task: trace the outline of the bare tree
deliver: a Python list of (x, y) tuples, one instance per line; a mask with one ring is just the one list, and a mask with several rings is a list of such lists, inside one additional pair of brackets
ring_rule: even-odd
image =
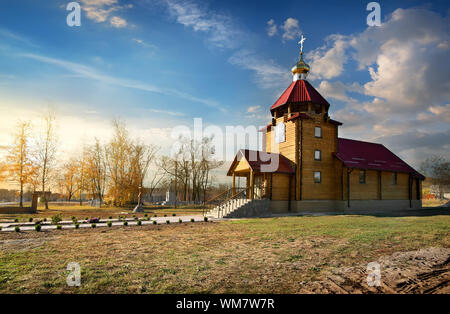
[(441, 156), (431, 156), (421, 163), (420, 170), (427, 178), (430, 178), (432, 185), (436, 186), (440, 199), (443, 199), (445, 190), (450, 184), (450, 164), (448, 160)]
[(161, 184), (166, 177), (166, 172), (160, 167), (160, 163), (156, 162), (155, 161), (156, 169), (148, 176), (151, 176), (151, 179), (146, 183), (147, 191), (147, 196), (151, 199), (156, 188), (160, 187)]
[(139, 197), (138, 201), (138, 205), (141, 205), (142, 201), (140, 192), (144, 185), (144, 181), (147, 176), (149, 168), (151, 163), (155, 161), (155, 157), (158, 151), (159, 151), (159, 147), (155, 145), (145, 145), (140, 143), (136, 143), (132, 145), (132, 153), (131, 162), (130, 177), (133, 178), (133, 182), (131, 182), (131, 186), (135, 189), (134, 193), (138, 192)]
[(212, 138), (204, 138), (200, 141), (196, 141), (188, 138), (179, 138), (181, 145), (179, 151), (175, 158), (164, 157), (162, 161), (161, 166), (166, 172), (174, 177), (176, 182), (181, 182), (184, 194), (183, 197), (185, 201), (200, 201), (205, 199), (206, 191), (211, 184), (211, 171), (221, 166), (223, 163), (213, 159)]
[(93, 196), (98, 199), (100, 203), (100, 207), (104, 200), (105, 193), (107, 180), (107, 175), (106, 156), (104, 147), (100, 143), (98, 139), (95, 139), (95, 144), (88, 149), (87, 154), (86, 163), (87, 167), (86, 178), (89, 183)]
[(52, 171), (54, 170), (56, 159), (57, 143), (57, 139), (55, 131), (55, 117), (53, 113), (49, 112), (44, 116), (44, 128), (43, 133), (37, 141), (38, 145), (37, 158), (37, 162), (39, 169), (40, 182), (43, 194), (43, 198), (45, 205), (45, 209), (48, 209), (48, 201), (46, 196), (45, 189), (50, 185), (52, 177)]

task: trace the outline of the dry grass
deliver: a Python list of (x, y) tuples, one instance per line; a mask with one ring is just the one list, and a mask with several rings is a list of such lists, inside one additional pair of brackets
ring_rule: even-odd
[[(295, 293), (300, 291), (303, 283), (319, 280), (333, 269), (372, 261), (383, 255), (429, 247), (450, 247), (450, 218), (446, 216), (421, 217), (383, 218), (367, 216), (330, 216), (326, 217), (299, 217), (260, 219), (249, 219), (216, 223), (195, 223), (134, 227), (118, 227), (110, 229), (93, 229), (72, 231), (8, 233), (0, 233), (0, 293), (237, 293)], [(77, 288), (66, 286), (67, 266), (71, 262), (78, 262), (82, 269), (82, 286)]]

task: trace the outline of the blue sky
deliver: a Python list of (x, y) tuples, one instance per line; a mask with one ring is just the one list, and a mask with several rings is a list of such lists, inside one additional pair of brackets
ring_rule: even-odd
[(120, 117), (129, 123), (132, 132), (150, 142), (167, 146), (171, 128), (181, 124), (191, 125), (194, 117), (202, 117), (205, 125), (262, 125), (268, 122), (269, 108), (291, 81), (290, 67), (298, 60), (299, 48), (297, 44), (300, 34), (306, 35), (305, 58), (312, 68), (309, 80), (331, 103), (331, 115), (345, 124), (340, 130), (342, 136), (381, 142), (400, 154), (407, 161), (415, 165), (432, 153), (448, 156), (450, 147), (449, 46), (449, 6), (447, 1), (380, 1), (382, 27), (367, 27), (367, 1), (282, 1), (122, 0), (80, 0), (82, 14), (80, 27), (68, 27), (66, 21), (68, 1), (3, 0), (0, 4), (0, 112), (2, 116), (0, 145), (7, 145), (13, 122), (20, 118), (34, 118), (47, 108), (57, 111), (61, 135), (67, 152), (94, 136), (107, 137), (110, 119)]

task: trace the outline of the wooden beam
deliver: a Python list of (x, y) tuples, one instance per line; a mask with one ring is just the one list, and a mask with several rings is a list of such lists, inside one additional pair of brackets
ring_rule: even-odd
[(347, 198), (348, 208), (350, 208), (350, 194), (351, 196), (350, 191), (350, 175), (353, 170), (353, 169), (348, 168), (347, 171)]
[(382, 200), (382, 171), (379, 171), (379, 199)]
[(254, 198), (254, 174), (253, 170), (250, 170), (250, 199), (253, 200)]
[(289, 186), (288, 201), (288, 210), (290, 213), (291, 209), (291, 197), (292, 181), (292, 177), (290, 174), (289, 179)]
[(412, 177), (413, 176), (409, 175), (408, 187), (409, 201), (409, 207), (412, 208)]
[[(299, 137), (300, 143), (300, 159), (299, 182), (300, 180), (299, 185), (300, 190), (299, 193), (299, 200), (303, 200), (303, 195), (302, 191), (303, 187), (303, 119), (301, 119), (300, 122), (300, 139)], [(310, 106), (310, 104), (307, 105)]]
[(272, 200), (272, 190), (273, 184), (272, 186), (273, 178), (273, 173), (271, 173), (270, 178), (270, 200)]
[(235, 178), (235, 174), (233, 171), (232, 180), (232, 196), (234, 197), (236, 194), (236, 187)]

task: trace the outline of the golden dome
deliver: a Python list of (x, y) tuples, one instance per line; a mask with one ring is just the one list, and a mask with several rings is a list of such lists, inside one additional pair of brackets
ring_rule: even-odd
[(294, 75), (297, 74), (303, 74), (306, 76), (310, 70), (310, 66), (306, 63), (304, 62), (303, 57), (303, 51), (301, 54), (300, 60), (291, 70)]

